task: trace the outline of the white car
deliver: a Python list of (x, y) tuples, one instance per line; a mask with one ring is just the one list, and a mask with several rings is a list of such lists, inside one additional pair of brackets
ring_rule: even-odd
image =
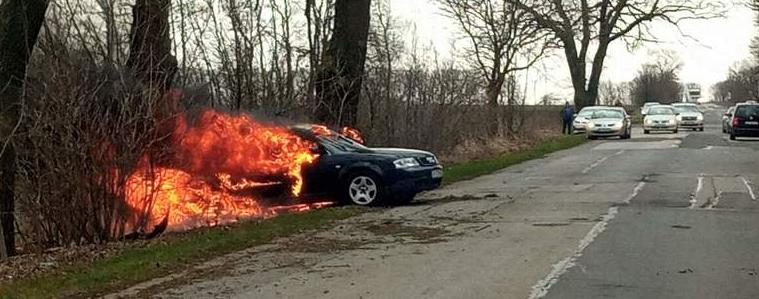
[(575, 117), (573, 121), (573, 133), (586, 133), (587, 126), (590, 122), (590, 118), (594, 111), (599, 109), (606, 108), (601, 106), (590, 106), (582, 109)]
[(704, 117), (702, 112), (696, 104), (690, 103), (678, 103), (671, 105), (674, 107), (676, 114), (676, 119), (678, 123), (678, 127), (682, 129), (689, 129), (701, 131), (704, 131)]
[(631, 123), (624, 109), (616, 107), (602, 107), (598, 109), (593, 109), (589, 117), (589, 121), (586, 134), (588, 139), (596, 139), (600, 137), (620, 137), (620, 139), (629, 139), (631, 136)]
[(672, 106), (663, 105), (649, 107), (643, 122), (644, 134), (648, 134), (652, 131), (671, 131), (674, 133), (678, 133), (678, 126), (675, 109)]
[(647, 109), (653, 106), (657, 106), (662, 105), (658, 102), (648, 102), (644, 103), (643, 107), (641, 107), (641, 115), (646, 115), (647, 111)]

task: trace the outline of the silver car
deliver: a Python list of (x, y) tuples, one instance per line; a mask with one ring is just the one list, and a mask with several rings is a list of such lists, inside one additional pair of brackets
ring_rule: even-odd
[(656, 106), (663, 105), (658, 102), (646, 102), (641, 108), (641, 115), (646, 115), (647, 111), (647, 109), (653, 106)]
[(674, 133), (678, 133), (678, 126), (675, 109), (672, 106), (663, 105), (649, 107), (643, 122), (644, 134), (648, 134), (652, 131), (671, 131)]
[(590, 106), (582, 109), (575, 117), (573, 121), (573, 132), (578, 134), (586, 132), (587, 126), (589, 124), (593, 111), (606, 108), (602, 106)]
[(732, 123), (732, 117), (734, 113), (735, 109), (735, 106), (732, 106), (723, 114), (722, 119), (722, 132), (725, 133), (730, 133), (730, 131)]
[(622, 139), (629, 139), (631, 136), (631, 122), (625, 111), (623, 109), (616, 107), (602, 107), (597, 109), (593, 109), (588, 116), (589, 121), (587, 125), (586, 134), (589, 139), (596, 139), (600, 137), (619, 137)]
[(676, 103), (672, 105), (675, 109), (677, 122), (680, 129), (689, 129), (701, 131), (704, 131), (704, 117), (702, 112), (696, 104), (690, 103)]

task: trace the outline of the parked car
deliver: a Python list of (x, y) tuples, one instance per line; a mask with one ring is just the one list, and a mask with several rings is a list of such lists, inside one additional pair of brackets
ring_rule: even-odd
[(722, 119), (722, 132), (724, 133), (728, 133), (730, 132), (730, 128), (732, 121), (732, 117), (734, 113), (735, 109), (735, 106), (732, 106), (723, 114)]
[(586, 135), (590, 139), (596, 139), (600, 137), (619, 137), (622, 139), (629, 139), (631, 136), (631, 121), (624, 110), (618, 107), (600, 107), (596, 109), (592, 109), (588, 116), (589, 121), (587, 125)]
[(735, 140), (739, 137), (759, 137), (759, 105), (755, 102), (747, 102), (745, 103), (737, 104), (731, 121), (730, 132), (730, 139)]
[(573, 132), (577, 134), (586, 133), (587, 126), (590, 122), (593, 111), (607, 109), (615, 109), (621, 111), (624, 115), (627, 120), (630, 121), (630, 117), (627, 113), (625, 109), (621, 107), (609, 106), (590, 106), (584, 108), (578, 113), (575, 116), (573, 123)]
[(692, 103), (676, 103), (672, 105), (675, 109), (677, 122), (680, 129), (689, 129), (701, 131), (704, 131), (704, 117), (702, 112), (696, 104)]
[(646, 115), (647, 111), (647, 109), (653, 106), (655, 106), (662, 105), (658, 102), (646, 102), (641, 108), (641, 115)]
[(678, 133), (678, 127), (675, 110), (672, 106), (663, 105), (648, 107), (647, 113), (644, 119), (643, 128), (644, 126), (644, 134), (648, 134), (652, 131), (671, 131), (674, 133)]
[(365, 206), (372, 205), (401, 204), (410, 203), (419, 192), (435, 189), (441, 185), (443, 170), (435, 155), (425, 151), (395, 148), (370, 148), (336, 132), (320, 126), (307, 126), (291, 127), (294, 133), (317, 144), (313, 151), (319, 154), (318, 158), (303, 170), (304, 182), (304, 194), (309, 197), (318, 196), (331, 196), (344, 203)]
[(590, 106), (584, 108), (578, 112), (573, 121), (573, 130), (576, 134), (585, 133), (593, 111), (599, 109), (604, 108), (600, 106)]

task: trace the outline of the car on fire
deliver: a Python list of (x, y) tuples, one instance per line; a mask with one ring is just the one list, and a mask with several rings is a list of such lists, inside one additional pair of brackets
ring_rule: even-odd
[(311, 151), (318, 155), (314, 162), (306, 166), (302, 171), (304, 179), (304, 196), (310, 197), (327, 196), (337, 199), (342, 203), (366, 206), (405, 204), (411, 202), (418, 193), (437, 188), (442, 184), (443, 168), (434, 154), (425, 151), (396, 148), (370, 148), (356, 141), (363, 141), (355, 136), (340, 134), (323, 126), (310, 125), (292, 126), (290, 130), (300, 137), (315, 143)]

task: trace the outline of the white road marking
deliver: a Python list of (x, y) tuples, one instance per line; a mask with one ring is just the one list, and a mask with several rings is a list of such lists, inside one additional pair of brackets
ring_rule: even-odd
[(708, 209), (712, 209), (716, 208), (719, 203), (722, 193), (722, 191), (721, 191), (717, 193), (717, 194), (709, 203), (705, 208)]
[(715, 147), (711, 146), (706, 146), (708, 147), (703, 148), (703, 150), (711, 150)]
[(644, 179), (637, 184), (633, 191), (633, 193), (628, 196), (623, 202), (623, 203), (628, 204), (637, 196), (644, 187), (646, 184), (645, 180), (648, 179), (644, 177)]
[(586, 174), (590, 172), (590, 171), (604, 162), (610, 158), (623, 154), (626, 151), (622, 150), (621, 150), (617, 152), (616, 153), (609, 156), (603, 157), (600, 159), (596, 161), (589, 166), (582, 170), (581, 174)]
[(747, 178), (743, 177), (741, 177), (742, 180), (744, 184), (748, 190), (748, 192), (752, 200), (756, 201), (757, 199), (753, 189), (753, 185)]
[[(529, 299), (536, 299), (544, 297), (548, 292), (551, 287), (557, 283), (561, 275), (565, 274), (569, 269), (576, 265), (576, 261), (581, 257), (583, 252), (595, 239), (599, 235), (606, 230), (609, 222), (615, 218), (619, 211), (619, 207), (611, 207), (598, 223), (581, 239), (577, 249), (574, 254), (560, 261), (552, 266), (552, 270), (548, 275), (533, 286), (530, 294)], [(630, 203), (640, 192), (646, 184), (646, 176), (635, 187), (630, 195), (624, 201), (624, 203)]]
[(703, 184), (704, 176), (702, 173), (698, 178), (698, 183), (695, 192), (692, 193), (690, 197), (690, 204), (689, 208), (692, 209), (696, 207), (697, 201), (697, 197), (703, 188)]
[(611, 207), (603, 217), (603, 219), (595, 225), (593, 227), (580, 242), (578, 248), (574, 254), (564, 259), (553, 265), (552, 270), (546, 277), (533, 286), (530, 294), (529, 299), (534, 299), (543, 298), (554, 284), (558, 282), (559, 277), (565, 273), (575, 265), (576, 260), (580, 258), (584, 249), (590, 245), (595, 239), (599, 235), (605, 230), (609, 222), (615, 217), (618, 212), (618, 207)]

